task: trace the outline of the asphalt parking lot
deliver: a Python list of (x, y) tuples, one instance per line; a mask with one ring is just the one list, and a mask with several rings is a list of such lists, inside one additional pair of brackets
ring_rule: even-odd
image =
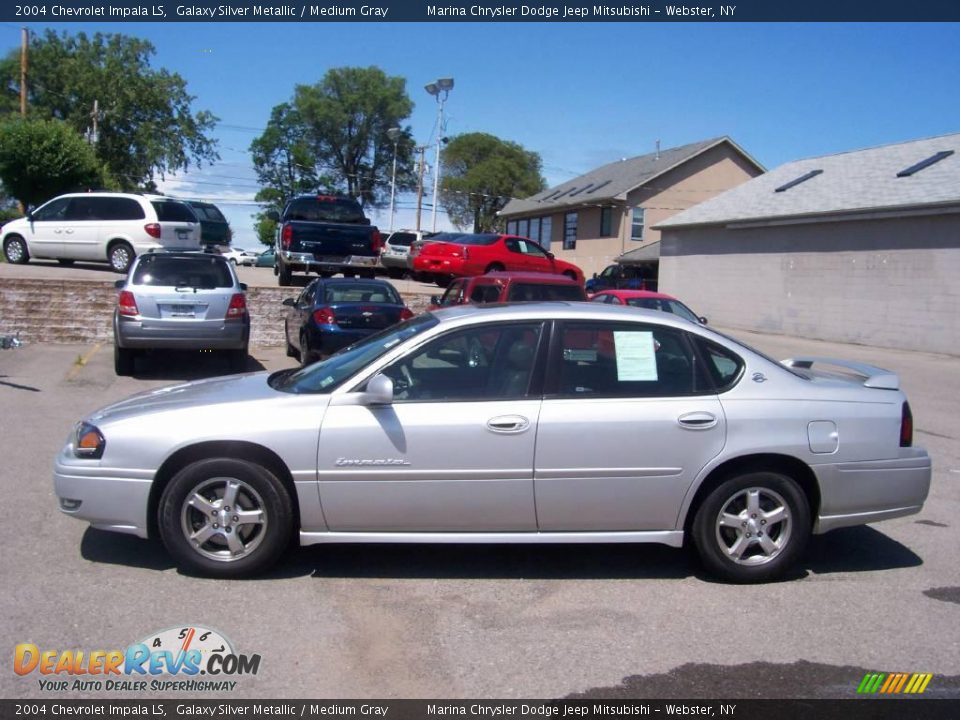
[[(0, 430), (5, 450), (0, 466), (5, 498), (0, 537), (5, 592), (0, 595), (0, 621), (9, 659), (16, 643), (31, 642), (44, 649), (121, 649), (161, 629), (197, 624), (221, 630), (240, 652), (262, 655), (260, 674), (241, 680), (229, 698), (544, 698), (583, 694), (611, 697), (853, 697), (865, 671), (934, 673), (926, 697), (960, 697), (960, 434), (955, 421), (960, 388), (960, 358), (822, 343), (739, 332), (738, 337), (779, 358), (801, 353), (861, 359), (899, 372), (914, 409), (917, 444), (928, 447), (935, 463), (932, 493), (922, 514), (865, 527), (841, 530), (814, 539), (799, 572), (786, 582), (748, 587), (719, 584), (704, 576), (690, 554), (661, 546), (319, 546), (297, 550), (271, 575), (248, 582), (206, 580), (179, 574), (158, 542), (96, 531), (57, 512), (51, 481), (52, 461), (75, 421), (98, 406), (150, 387), (227, 372), (221, 358), (191, 354), (151, 358), (134, 378), (115, 377), (110, 346), (28, 346), (0, 352)], [(83, 697), (85, 693), (51, 694), (40, 690), (35, 676), (21, 677), (0, 671), (0, 697)], [(248, 370), (291, 367), (281, 348), (252, 349)], [(118, 696), (109, 692), (91, 692), (92, 697)]]

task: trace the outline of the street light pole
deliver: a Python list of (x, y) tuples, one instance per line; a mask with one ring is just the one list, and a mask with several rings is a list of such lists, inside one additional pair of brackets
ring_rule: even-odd
[(428, 93), (436, 98), (439, 107), (438, 114), (436, 156), (434, 176), (432, 231), (436, 232), (436, 227), (438, 203), (438, 193), (441, 170), (440, 154), (443, 137), (443, 111), (445, 102), (454, 85), (454, 78), (440, 78), (434, 82), (426, 84), (425, 88)]
[(402, 131), (398, 128), (394, 127), (387, 130), (388, 137), (392, 140), (394, 152), (393, 156), (391, 186), (390, 209), (390, 234), (394, 229), (396, 177), (398, 141)]

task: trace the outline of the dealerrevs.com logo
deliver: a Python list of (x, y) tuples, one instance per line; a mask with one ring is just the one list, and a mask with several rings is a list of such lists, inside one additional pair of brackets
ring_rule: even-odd
[(199, 626), (185, 626), (154, 633), (122, 650), (70, 650), (42, 649), (33, 643), (21, 643), (15, 646), (13, 669), (18, 676), (35, 676), (42, 692), (82, 691), (143, 692), (148, 691), (175, 692), (234, 691), (238, 681), (233, 678), (258, 674), (261, 658), (259, 654), (238, 654), (229, 640), (217, 631)]

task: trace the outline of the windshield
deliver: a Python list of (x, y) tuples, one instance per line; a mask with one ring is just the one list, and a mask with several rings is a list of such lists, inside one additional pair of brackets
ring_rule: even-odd
[(329, 393), (354, 374), (404, 341), (436, 325), (439, 321), (430, 313), (419, 316), (364, 339), (348, 347), (325, 360), (308, 366), (292, 373), (271, 376), (270, 384), (275, 390), (297, 394), (310, 394)]

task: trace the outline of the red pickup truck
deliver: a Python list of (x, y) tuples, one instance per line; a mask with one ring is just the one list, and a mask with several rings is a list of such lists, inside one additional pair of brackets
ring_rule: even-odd
[(565, 275), (536, 272), (492, 272), (481, 276), (459, 278), (452, 281), (442, 296), (432, 296), (430, 309), (435, 309), (468, 303), (479, 304), (501, 302), (536, 301), (587, 301), (583, 285)]

